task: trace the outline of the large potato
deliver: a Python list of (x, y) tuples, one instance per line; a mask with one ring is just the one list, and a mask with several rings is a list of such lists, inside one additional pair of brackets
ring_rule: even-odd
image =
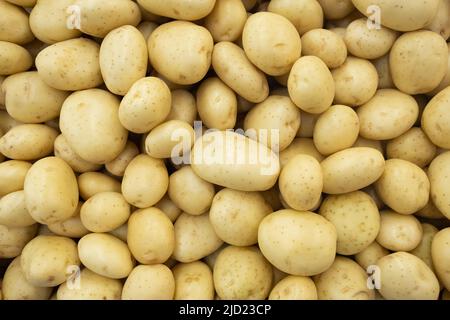
[(448, 192), (449, 188), (450, 174), (450, 152), (445, 152), (434, 159), (430, 166), (428, 170), (428, 175), (431, 186), (431, 199), (435, 205), (443, 215), (450, 219), (450, 195)]
[(22, 8), (16, 6), (10, 3), (5, 1), (0, 1), (0, 40), (15, 43), (20, 45), (25, 44), (30, 42), (34, 39), (34, 35), (31, 31), (28, 21), (28, 15), (26, 11)]
[(235, 41), (241, 36), (247, 17), (247, 12), (243, 3), (241, 0), (216, 0), (216, 3), (212, 11), (205, 19), (204, 25), (210, 32), (215, 42), (224, 41)]
[(10, 75), (28, 70), (33, 64), (32, 58), (29, 52), (24, 48), (16, 44), (10, 42), (4, 41), (0, 41), (0, 55), (2, 58), (0, 61), (0, 75)]
[(431, 255), (434, 267), (437, 275), (439, 279), (443, 284), (447, 290), (450, 290), (450, 258), (449, 254), (450, 246), (450, 228), (445, 228), (437, 233), (434, 237), (432, 242), (431, 251)]
[(36, 223), (29, 213), (26, 207), (25, 194), (23, 190), (20, 191), (12, 192), (0, 198), (0, 224), (5, 226), (14, 228), (19, 227), (25, 227), (30, 226)]
[(301, 276), (287, 276), (278, 282), (273, 288), (269, 296), (269, 300), (318, 300), (316, 287), (314, 283), (310, 278)]
[(23, 161), (14, 160), (11, 160), (0, 163), (0, 197), (4, 196), (11, 192), (23, 190), (24, 185), (25, 177), (28, 171), (32, 167), (31, 163)]
[(450, 149), (450, 115), (449, 115), (450, 87), (448, 87), (436, 95), (434, 97), (426, 106), (422, 115), (422, 128), (430, 139), (436, 146), (446, 149)]
[(17, 228), (7, 227), (3, 225), (0, 225), (0, 259), (5, 259), (12, 258), (16, 257), (20, 255), (24, 246), (36, 235), (38, 226), (36, 224), (26, 227), (19, 227)]
[(175, 19), (193, 21), (201, 19), (205, 17), (213, 10), (216, 0), (198, 0), (194, 2), (189, 2), (174, 0), (138, 0), (138, 3), (146, 10), (153, 14), (161, 16), (168, 17)]
[(215, 291), (214, 290), (213, 275), (208, 265), (200, 261), (188, 263), (178, 263), (172, 270), (175, 281), (175, 291), (174, 300), (213, 300)]

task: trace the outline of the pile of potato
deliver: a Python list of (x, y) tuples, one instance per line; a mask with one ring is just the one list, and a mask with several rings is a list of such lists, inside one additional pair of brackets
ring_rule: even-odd
[(450, 44), (450, 0), (136, 0), (0, 0), (0, 299), (435, 299), (450, 299)]

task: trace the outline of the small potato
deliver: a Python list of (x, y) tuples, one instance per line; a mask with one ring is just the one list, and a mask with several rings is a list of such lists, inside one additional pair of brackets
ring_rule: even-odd
[(120, 103), (119, 114), (119, 119), (123, 126), (129, 130), (136, 133), (144, 133), (148, 132), (155, 127), (163, 122), (169, 114), (171, 109), (171, 94), (169, 89), (162, 79), (154, 77), (147, 77), (136, 81)]
[(85, 38), (77, 38), (56, 43), (42, 50), (36, 58), (35, 63), (40, 77), (46, 84), (56, 89), (73, 91), (94, 88), (103, 83), (99, 61), (99, 56), (100, 46), (93, 41)]
[(422, 119), (422, 128), (430, 139), (436, 146), (446, 149), (450, 149), (450, 116), (448, 110), (448, 104), (450, 97), (450, 86), (434, 96), (434, 97), (426, 106), (423, 112)]
[(177, 0), (138, 0), (138, 3), (146, 10), (153, 14), (161, 16), (168, 17), (175, 19), (193, 21), (201, 19), (207, 16), (213, 9), (215, 4), (215, 0), (198, 0), (192, 3), (188, 2), (181, 2)]
[(136, 145), (132, 141), (128, 141), (124, 149), (120, 155), (116, 158), (110, 162), (106, 163), (105, 167), (108, 172), (114, 175), (119, 177), (123, 177), (126, 168), (133, 158), (139, 154), (139, 151)]
[(374, 242), (364, 249), (355, 255), (355, 259), (358, 264), (365, 270), (366, 270), (371, 266), (376, 265), (377, 261), (381, 258), (389, 254), (390, 252), (375, 241)]
[(237, 101), (235, 93), (217, 77), (212, 77), (203, 81), (197, 91), (196, 104), (200, 118), (206, 127), (220, 130), (231, 129), (235, 127), (237, 114)]
[(128, 166), (125, 171), (121, 187), (123, 195), (129, 204), (139, 208), (147, 208), (157, 203), (164, 195), (168, 189), (169, 179), (167, 169), (163, 161), (159, 159), (155, 159), (147, 155), (142, 154), (135, 157)]
[(196, 100), (192, 94), (189, 91), (180, 89), (181, 90), (176, 90), (172, 91), (172, 103), (170, 112), (165, 121), (174, 120), (178, 120), (185, 121), (192, 126), (197, 117), (197, 111)]
[(429, 267), (420, 259), (410, 253), (402, 252), (396, 252), (381, 258), (377, 263), (379, 269), (381, 288), (378, 290), (385, 299), (394, 300), (437, 300), (438, 298), (440, 289), (438, 280)]
[(438, 233), (438, 229), (432, 225), (427, 223), (421, 223), (422, 227), (423, 233), (421, 241), (417, 247), (409, 252), (410, 253), (418, 257), (424, 261), (430, 269), (434, 271), (431, 252), (432, 243), (434, 236)]
[(0, 225), (12, 228), (23, 227), (27, 227), (32, 225), (36, 223), (29, 213), (26, 207), (25, 198), (25, 194), (23, 190), (10, 193), (1, 198), (0, 199)]
[(77, 181), (74, 173), (70, 167), (61, 159), (54, 157), (48, 157), (35, 162), (28, 172), (25, 179), (24, 187), (26, 206), (30, 215), (39, 223), (46, 224), (61, 222), (73, 216), (78, 204), (79, 195)]
[(353, 146), (354, 147), (366, 147), (373, 148), (377, 150), (381, 153), (384, 154), (384, 146), (382, 142), (383, 141), (376, 140), (372, 140), (364, 138), (360, 136), (359, 136), (355, 142)]
[(314, 144), (313, 140), (308, 138), (295, 138), (292, 142), (287, 148), (281, 151), (279, 156), (280, 160), (280, 164), (282, 168), (294, 157), (299, 154), (303, 154), (311, 156), (316, 159), (320, 163), (324, 159), (323, 155), (319, 152)]
[(334, 32), (324, 29), (313, 29), (304, 34), (301, 39), (302, 45), (302, 54), (305, 56), (314, 56), (318, 57), (326, 64), (328, 68), (336, 68), (342, 65), (345, 61), (347, 57), (347, 48), (343, 39)]
[[(446, 74), (449, 54), (447, 44), (441, 36), (431, 31), (416, 31), (414, 32), (406, 33), (399, 37), (394, 44), (390, 53), (390, 69), (393, 80), (397, 88), (404, 92), (412, 95), (430, 92), (438, 86)], [(434, 59), (428, 59), (432, 55)], [(416, 49), (421, 47), (421, 51)]]
[(225, 188), (218, 192), (214, 198), (211, 207), (209, 215), (210, 221), (218, 237), (225, 242), (235, 246), (248, 246), (257, 244), (258, 238), (258, 228), (264, 217), (273, 211), (270, 205), (261, 193), (255, 192), (246, 192)]
[(272, 268), (268, 261), (266, 260), (257, 247), (239, 247), (229, 246), (221, 251), (216, 260), (213, 273), (215, 289), (220, 299), (229, 300), (259, 300), (267, 298), (270, 292), (272, 281)]
[(64, 135), (60, 134), (54, 141), (54, 150), (55, 156), (63, 160), (76, 172), (82, 173), (86, 172), (95, 171), (100, 169), (101, 165), (91, 163), (83, 159), (75, 153), (68, 143)]
[(175, 291), (174, 300), (213, 300), (215, 291), (214, 288), (213, 275), (208, 265), (199, 261), (188, 263), (181, 263), (177, 264), (172, 270), (175, 281)]
[(317, 288), (317, 292), (319, 300), (373, 300), (375, 297), (375, 291), (367, 287), (367, 273), (355, 262), (348, 258), (338, 256), (330, 268), (323, 273), (314, 277), (314, 281)]
[(450, 290), (450, 257), (448, 253), (450, 249), (450, 228), (445, 228), (438, 232), (434, 237), (432, 242), (431, 251), (431, 255), (433, 264), (437, 275), (439, 279), (447, 290)]
[(5, 259), (12, 258), (16, 257), (20, 255), (24, 246), (36, 235), (38, 226), (36, 224), (26, 227), (13, 228), (0, 225), (0, 259)]
[(430, 183), (425, 172), (422, 169), (411, 162), (399, 159), (391, 159), (386, 161), (385, 166), (385, 170), (375, 185), (376, 190), (383, 202), (395, 211), (402, 214), (412, 214), (423, 208), (428, 203), (430, 191)]
[(29, 52), (24, 48), (16, 44), (10, 42), (4, 41), (0, 41), (0, 55), (2, 58), (0, 61), (0, 75), (10, 75), (25, 71), (29, 69), (33, 64), (33, 60)]
[(296, 210), (303, 211), (312, 210), (320, 200), (322, 194), (323, 184), (323, 179), (322, 170), (320, 164), (316, 159), (308, 155), (300, 154), (293, 157), (282, 169), (279, 179), (279, 186), (282, 197), (290, 207)]
[(276, 267), (282, 271), (294, 275), (309, 276), (321, 273), (328, 269), (332, 264), (336, 254), (336, 244), (337, 236), (335, 227), (323, 217), (311, 212), (300, 212), (286, 209), (272, 213), (265, 217), (259, 226), (258, 237), (259, 246), (264, 256)]
[(0, 163), (0, 198), (12, 192), (17, 191), (23, 190), (24, 185), (25, 177), (28, 171), (32, 167), (31, 163), (23, 161), (11, 160)]
[(34, 39), (34, 35), (31, 31), (28, 21), (28, 15), (25, 10), (10, 3), (5, 1), (1, 1), (0, 4), (0, 40), (22, 45), (30, 42)]
[(334, 20), (337, 19), (341, 19), (347, 16), (355, 9), (352, 3), (352, 0), (338, 0), (340, 1), (332, 0), (318, 0), (318, 1), (322, 8), (325, 16), (328, 19)]
[(154, 265), (140, 265), (134, 268), (126, 280), (124, 286), (122, 293), (122, 300), (172, 300), (175, 293), (175, 282), (174, 277), (171, 271), (167, 266), (160, 264)]
[(384, 170), (385, 162), (383, 155), (376, 149), (364, 147), (352, 148), (340, 151), (328, 157), (321, 163), (324, 180), (324, 185), (323, 192), (330, 194), (339, 194), (346, 193), (358, 190), (368, 186), (379, 179)]
[(372, 62), (376, 69), (378, 74), (378, 89), (394, 89), (395, 87), (394, 83), (392, 79), (389, 63), (389, 54), (374, 60)]
[(20, 261), (26, 280), (33, 285), (41, 287), (54, 287), (66, 281), (67, 277), (70, 275), (71, 269), (78, 268), (80, 264), (76, 244), (73, 240), (65, 237), (53, 236), (44, 236), (40, 235), (30, 241), (23, 249)]
[(316, 287), (314, 283), (311, 279), (307, 277), (297, 276), (287, 276), (276, 284), (270, 293), (269, 300), (318, 300)]
[(154, 206), (164, 212), (169, 219), (170, 219), (173, 224), (182, 212), (182, 210), (176, 206), (174, 202), (169, 198), (168, 194), (167, 194)]
[(293, 102), (302, 110), (306, 112), (315, 114), (322, 113), (328, 109), (331, 105), (335, 96), (335, 86), (332, 75), (327, 66), (322, 60), (314, 56), (305, 56), (296, 61), (289, 75), (288, 84), (289, 95)]
[(205, 19), (204, 25), (210, 32), (215, 42), (224, 41), (235, 41), (241, 36), (247, 17), (247, 12), (241, 0), (216, 0), (216, 3), (212, 11)]
[(132, 214), (128, 222), (127, 242), (130, 250), (134, 257), (142, 264), (157, 264), (166, 262), (172, 254), (175, 246), (175, 233), (173, 224), (167, 216), (160, 209), (154, 208), (149, 208), (136, 211)]
[(357, 191), (346, 194), (338, 195), (331, 195), (325, 198), (318, 212), (335, 226), (337, 233), (337, 253), (343, 255), (353, 255), (359, 253), (370, 245), (376, 238), (380, 229), (380, 215), (377, 207), (373, 199), (366, 193), (360, 191)]
[(220, 79), (238, 94), (238, 95), (252, 103), (259, 103), (265, 100), (269, 94), (269, 86), (265, 74), (255, 67), (248, 59), (243, 49), (231, 42), (222, 41), (216, 44), (212, 56), (212, 65), (214, 70)]
[(175, 223), (175, 248), (173, 254), (173, 258), (180, 262), (187, 263), (199, 260), (209, 255), (218, 249), (223, 243), (223, 242), (216, 234), (210, 221), (208, 213), (199, 216), (195, 216), (184, 213), (178, 217)]
[(86, 201), (91, 197), (98, 193), (105, 192), (121, 192), (121, 185), (118, 181), (111, 177), (107, 175), (97, 172), (86, 172), (77, 177), (80, 195), (82, 199)]
[(133, 269), (135, 263), (129, 250), (126, 243), (111, 235), (100, 233), (91, 233), (81, 238), (78, 243), (78, 252), (81, 262), (92, 271), (100, 275), (113, 279), (119, 279), (127, 277)]
[(450, 218), (450, 194), (448, 193), (448, 189), (450, 177), (450, 152), (448, 151), (438, 156), (434, 159), (429, 167), (428, 171), (428, 175), (431, 186), (431, 198), (434, 204), (441, 213), (448, 219)]
[[(57, 300), (120, 300), (122, 292), (122, 284), (119, 280), (107, 278), (97, 274), (85, 268), (76, 276), (80, 277), (75, 279), (70, 283), (66, 282), (59, 286), (57, 293)], [(79, 281), (80, 285), (78, 288), (75, 281)]]
[(70, 218), (61, 222), (49, 224), (48, 229), (52, 232), (57, 235), (73, 238), (80, 238), (89, 233), (90, 232), (82, 223), (80, 216), (80, 211), (82, 204), (80, 201), (73, 216)]

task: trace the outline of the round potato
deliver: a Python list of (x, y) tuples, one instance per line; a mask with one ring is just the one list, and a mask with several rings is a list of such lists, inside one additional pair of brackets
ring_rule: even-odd
[(295, 138), (292, 142), (287, 148), (281, 151), (279, 156), (280, 160), (280, 164), (282, 168), (294, 157), (299, 154), (303, 154), (311, 156), (316, 159), (320, 163), (324, 159), (323, 155), (319, 152), (314, 144), (313, 140), (308, 138)]
[(355, 257), (356, 262), (365, 270), (368, 270), (369, 267), (372, 266), (376, 265), (377, 261), (381, 258), (389, 254), (390, 252), (375, 241), (374, 242), (364, 249), (356, 254)]
[(433, 264), (437, 275), (439, 279), (447, 290), (450, 290), (450, 258), (448, 253), (450, 248), (450, 228), (445, 228), (438, 232), (434, 237), (432, 241), (431, 250), (431, 255)]
[(334, 32), (324, 29), (314, 29), (304, 33), (301, 39), (302, 47), (302, 54), (305, 56), (314, 56), (318, 57), (326, 64), (328, 68), (336, 68), (342, 65), (345, 61), (347, 57), (347, 48), (343, 39)]
[(392, 79), (389, 63), (389, 54), (388, 54), (381, 57), (379, 58), (372, 61), (372, 62), (376, 69), (378, 74), (378, 89), (394, 89), (395, 87), (394, 83)]
[(450, 116), (448, 112), (448, 102), (450, 98), (450, 86), (436, 95), (426, 106), (423, 112), (422, 119), (422, 128), (430, 139), (436, 146), (446, 149), (450, 149)]
[(307, 277), (297, 276), (287, 276), (278, 282), (273, 288), (269, 296), (269, 300), (318, 300), (316, 287), (314, 283), (311, 279)]
[(200, 261), (188, 263), (181, 263), (177, 264), (172, 270), (175, 281), (175, 291), (174, 300), (213, 300), (215, 291), (214, 290), (213, 275), (208, 265)]
[(14, 43), (9, 42), (5, 41), (0, 41), (0, 55), (2, 58), (0, 61), (0, 76), (10, 75), (26, 71), (33, 65), (33, 60), (29, 52), (24, 48)]
[(31, 31), (28, 21), (28, 16), (27, 12), (23, 9), (10, 3), (5, 1), (0, 1), (0, 13), (1, 17), (0, 24), (0, 40), (22, 45), (30, 42), (34, 39), (34, 35)]
[(164, 212), (171, 221), (173, 223), (175, 222), (178, 217), (182, 212), (182, 210), (176, 206), (174, 202), (169, 198), (168, 194), (167, 194), (154, 206)]
[(21, 227), (15, 228), (11, 227), (7, 227), (3, 225), (0, 225), (0, 259), (5, 259), (12, 258), (16, 257), (20, 255), (24, 246), (36, 235), (38, 226), (36, 224), (26, 227)]
[(11, 160), (0, 163), (0, 197), (4, 196), (11, 192), (23, 190), (24, 185), (25, 177), (28, 171), (32, 167), (31, 163), (23, 161), (14, 160)]
[(91, 197), (98, 193), (105, 192), (121, 192), (121, 185), (118, 181), (111, 177), (107, 175), (97, 172), (87, 172), (78, 176), (77, 180), (79, 188), (80, 195), (82, 199), (86, 201)]
[(417, 247), (409, 252), (410, 253), (418, 257), (424, 261), (430, 269), (434, 271), (431, 252), (432, 243), (434, 236), (438, 233), (438, 229), (432, 225), (427, 223), (421, 223), (422, 227), (423, 233), (421, 241)]
[(82, 204), (80, 201), (74, 215), (70, 218), (61, 222), (49, 224), (48, 229), (52, 232), (57, 235), (73, 238), (80, 238), (91, 232), (82, 224), (80, 216), (80, 212)]
[(431, 186), (431, 198), (434, 204), (440, 212), (448, 218), (450, 217), (450, 196), (448, 192), (448, 188), (450, 177), (450, 152), (448, 151), (435, 158), (429, 167), (428, 171), (428, 175)]
[(138, 3), (146, 10), (153, 14), (161, 16), (168, 17), (175, 19), (182, 20), (195, 21), (203, 18), (210, 14), (214, 7), (216, 0), (198, 0), (192, 3), (181, 2), (177, 0), (138, 0)]
[(355, 9), (352, 3), (352, 0), (341, 0), (337, 1), (333, 0), (317, 0), (321, 6), (323, 10), (324, 14), (327, 19), (335, 20), (336, 19), (341, 19), (347, 16)]
[(212, 11), (205, 19), (204, 25), (210, 32), (215, 42), (224, 41), (235, 41), (241, 36), (247, 17), (247, 12), (241, 0), (216, 0), (216, 3)]
[(126, 168), (129, 164), (139, 153), (137, 146), (132, 142), (128, 141), (124, 149), (120, 155), (116, 158), (110, 162), (106, 163), (105, 166), (106, 170), (114, 176), (123, 177)]
[(196, 100), (192, 94), (186, 90), (181, 89), (172, 91), (172, 103), (170, 112), (165, 121), (174, 120), (181, 120), (193, 125), (193, 124), (197, 117), (197, 111)]
[(12, 192), (0, 198), (0, 225), (3, 225), (7, 227), (17, 228), (18, 227), (27, 227), (32, 225), (36, 223), (29, 213), (26, 207), (25, 194), (23, 190), (20, 191)]

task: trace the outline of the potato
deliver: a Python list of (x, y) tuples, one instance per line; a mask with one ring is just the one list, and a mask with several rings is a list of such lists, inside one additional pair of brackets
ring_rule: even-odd
[(18, 121), (13, 119), (6, 111), (0, 110), (0, 130), (2, 130), (4, 134), (5, 133), (15, 126), (22, 124), (22, 123)]
[(10, 42), (4, 41), (0, 41), (0, 55), (2, 58), (0, 61), (0, 75), (10, 75), (28, 70), (32, 66), (33, 62), (32, 58), (29, 52), (24, 48), (16, 44)]
[(175, 293), (175, 282), (174, 277), (171, 271), (167, 266), (160, 264), (154, 265), (140, 265), (134, 268), (126, 280), (124, 286), (122, 293), (122, 300), (172, 300)]
[(91, 233), (81, 238), (78, 243), (78, 252), (81, 262), (92, 271), (100, 275), (113, 279), (119, 279), (127, 277), (134, 267), (134, 261), (126, 244), (122, 241), (112, 235), (101, 233)]
[(28, 21), (28, 15), (25, 10), (10, 3), (1, 0), (0, 5), (0, 13), (1, 17), (0, 22), (0, 40), (22, 45), (30, 42), (34, 39), (34, 35), (31, 31)]
[(48, 229), (52, 232), (57, 235), (73, 238), (80, 238), (89, 233), (89, 231), (82, 223), (80, 216), (80, 211), (82, 204), (80, 201), (74, 215), (70, 218), (61, 222), (49, 224)]
[(450, 11), (450, 2), (447, 0), (439, 0), (438, 10), (436, 14), (429, 24), (424, 28), (426, 29), (435, 32), (439, 34), (447, 41), (450, 36), (450, 18), (448, 14)]
[(167, 193), (155, 206), (157, 208), (164, 212), (169, 219), (170, 219), (172, 223), (175, 222), (178, 217), (182, 212), (182, 210), (176, 206), (174, 202), (170, 199), (170, 198)]
[(172, 103), (170, 112), (165, 121), (174, 120), (181, 120), (193, 125), (193, 124), (197, 117), (197, 111), (196, 100), (192, 94), (189, 91), (180, 89), (181, 90), (176, 90), (172, 91)]
[(36, 223), (29, 213), (26, 207), (25, 198), (25, 194), (23, 190), (10, 193), (1, 198), (0, 199), (0, 225), (3, 225), (7, 227), (17, 228), (18, 227), (27, 227), (32, 225)]
[(296, 61), (289, 75), (288, 84), (289, 95), (293, 102), (302, 110), (306, 112), (315, 114), (322, 113), (328, 109), (332, 104), (335, 93), (335, 86), (332, 75), (324, 62), (316, 56), (305, 56)]
[(415, 213), (416, 216), (431, 219), (441, 219), (445, 218), (445, 217), (434, 204), (431, 196), (426, 206)]
[(418, 257), (424, 261), (430, 269), (434, 271), (431, 252), (432, 243), (434, 236), (438, 233), (438, 229), (432, 225), (427, 223), (421, 223), (422, 227), (423, 233), (421, 241), (417, 247), (409, 252), (410, 253)]
[(323, 155), (319, 153), (319, 152), (314, 144), (313, 140), (308, 138), (295, 138), (292, 142), (288, 147), (280, 152), (279, 156), (280, 160), (280, 164), (282, 168), (294, 157), (299, 154), (303, 154), (311, 156), (320, 162), (324, 159)]
[(258, 236), (258, 240), (259, 246), (263, 254), (274, 266), (283, 271), (292, 275), (310, 276), (323, 272), (329, 268), (333, 262), (336, 252), (336, 244), (337, 236), (335, 227), (323, 217), (311, 212), (300, 212), (286, 209), (270, 214), (264, 218), (259, 227)]
[(213, 51), (212, 58), (212, 66), (218, 77), (241, 97), (253, 103), (259, 103), (265, 100), (269, 94), (269, 86), (265, 74), (255, 67), (248, 59), (244, 50), (235, 44), (230, 42), (223, 41), (216, 44)]
[[(175, 83), (184, 85), (193, 84), (204, 78), (211, 64), (211, 56), (214, 44), (212, 36), (206, 28), (194, 24), (186, 21), (174, 21), (159, 26), (151, 35), (148, 41), (148, 45), (150, 60), (152, 65), (158, 72), (166, 77), (171, 81)], [(189, 52), (188, 57), (183, 53)]]
[(175, 223), (175, 246), (173, 254), (173, 258), (180, 262), (187, 263), (199, 260), (209, 255), (219, 248), (224, 243), (216, 234), (210, 221), (208, 212), (199, 216), (195, 216), (184, 213), (178, 217)]
[[(107, 278), (97, 274), (85, 268), (76, 276), (80, 278), (74, 278), (71, 280), (60, 285), (57, 291), (57, 299), (60, 300), (120, 300), (122, 292), (122, 284), (119, 280)], [(77, 281), (79, 281), (80, 286), (77, 286)]]
[(439, 295), (439, 284), (437, 278), (426, 264), (422, 260), (411, 254), (404, 252), (396, 252), (381, 258), (377, 263), (379, 268), (379, 272), (381, 287), (379, 291), (385, 299), (396, 300), (437, 300)]
[(433, 202), (437, 208), (445, 217), (450, 218), (450, 196), (448, 192), (448, 187), (450, 176), (449, 174), (450, 170), (450, 152), (447, 151), (438, 156), (434, 159), (429, 167), (428, 171), (428, 175), (431, 186), (431, 198)]
[[(409, 94), (418, 94), (430, 92), (438, 86), (446, 74), (449, 53), (447, 45), (444, 39), (436, 33), (429, 31), (417, 31), (404, 34), (397, 39), (392, 48), (390, 55), (390, 68), (392, 77), (396, 87), (402, 91)], [(429, 59), (430, 55), (433, 55), (433, 59)], [(419, 46), (422, 50), (416, 50)]]
[(399, 159), (391, 159), (386, 161), (384, 172), (375, 184), (376, 191), (384, 203), (397, 212), (403, 214), (412, 214), (423, 208), (428, 203), (430, 190), (430, 183), (425, 173), (422, 169), (411, 162)]
[(87, 200), (91, 197), (98, 193), (105, 192), (121, 192), (121, 185), (118, 181), (111, 177), (101, 173), (97, 172), (87, 172), (78, 176), (77, 180), (79, 188), (80, 195), (82, 199)]
[(447, 290), (450, 290), (450, 258), (448, 254), (450, 245), (450, 228), (445, 228), (438, 232), (434, 237), (432, 241), (431, 250), (431, 255), (433, 264), (436, 271), (437, 276)]
[(364, 147), (373, 148), (377, 150), (381, 153), (384, 154), (384, 146), (382, 142), (383, 141), (376, 140), (372, 140), (364, 138), (360, 136), (359, 136), (355, 142), (353, 146), (354, 147)]
[(7, 1), (13, 4), (14, 4), (25, 7), (32, 7), (36, 4), (37, 0), (5, 0)]
[(351, 0), (342, 0), (338, 1), (332, 0), (318, 0), (318, 1), (322, 8), (325, 16), (328, 19), (341, 19), (345, 17), (351, 13), (354, 9), (354, 7)]
[(267, 298), (270, 292), (272, 279), (272, 268), (268, 261), (266, 260), (257, 247), (239, 247), (229, 246), (221, 251), (216, 260), (213, 273), (215, 289), (220, 299), (229, 300), (235, 299), (244, 300), (259, 300)]
[(196, 98), (196, 103), (199, 115), (205, 126), (219, 130), (232, 129), (236, 125), (237, 109), (237, 101), (235, 93), (217, 77), (211, 77), (203, 81), (197, 91)]
[(273, 211), (270, 205), (261, 193), (255, 192), (246, 192), (225, 188), (220, 191), (214, 196), (209, 215), (211, 224), (219, 238), (228, 243), (235, 246), (248, 246), (257, 244), (258, 238), (258, 227), (264, 217)]
[(130, 250), (134, 257), (142, 264), (157, 264), (166, 262), (173, 252), (175, 245), (175, 233), (173, 224), (167, 216), (160, 209), (154, 208), (148, 208), (136, 211), (132, 214), (129, 220), (128, 225), (127, 242)]
[(38, 226), (36, 224), (26, 227), (13, 228), (0, 225), (0, 259), (14, 258), (20, 255), (24, 246), (36, 235)]
[(235, 41), (241, 36), (247, 17), (247, 12), (241, 0), (217, 0), (214, 8), (211, 12), (205, 19), (204, 25), (210, 32), (215, 42), (224, 41)]
[[(73, 27), (68, 28), (68, 22), (79, 18), (76, 16), (76, 11), (71, 11), (69, 10), (70, 6), (74, 4), (75, 0), (39, 0), (33, 8), (30, 14), (29, 21), (30, 27), (34, 35), (43, 42), (48, 44), (52, 44), (81, 36), (81, 32)], [(69, 17), (68, 10), (71, 14)]]
[[(92, 89), (90, 90), (78, 91), (69, 96), (64, 103), (61, 111), (60, 120), (61, 131), (64, 135), (72, 149), (83, 159), (95, 164), (103, 164), (113, 160), (118, 157), (125, 147), (128, 133), (121, 124), (118, 116), (119, 102), (117, 98), (109, 92), (98, 89)], [(100, 117), (102, 121), (97, 121)]]
[(2, 90), (2, 87), (3, 83), (7, 77), (3, 76), (0, 76), (0, 109), (5, 109), (5, 90)]
[(155, 159), (147, 155), (142, 154), (135, 157), (129, 164), (125, 171), (121, 187), (122, 193), (128, 203), (139, 208), (146, 208), (154, 205), (162, 198), (168, 189), (169, 179), (168, 173), (163, 161), (159, 159)]
[(30, 241), (23, 249), (20, 261), (26, 280), (35, 286), (44, 287), (54, 287), (64, 282), (70, 274), (72, 268), (78, 268), (80, 264), (76, 244), (73, 240), (65, 237), (53, 236), (44, 236), (40, 235)]
[(389, 254), (390, 252), (375, 241), (374, 241), (367, 247), (361, 251), (356, 254), (355, 257), (356, 262), (365, 270), (368, 270), (369, 267), (372, 266), (376, 265), (377, 261), (381, 258)]
[(276, 284), (270, 293), (269, 300), (317, 300), (317, 292), (316, 287), (314, 283), (311, 279), (307, 277), (297, 276), (287, 276)]
[(192, 150), (191, 165), (195, 173), (201, 178), (211, 183), (237, 190), (244, 191), (262, 191), (267, 190), (274, 186), (278, 177), (280, 171), (279, 160), (276, 154), (262, 144), (234, 132), (226, 131), (213, 131), (206, 134), (196, 141)]
[(32, 284), (26, 279), (20, 263), (21, 257), (19, 256), (12, 261), (9, 265), (3, 277), (2, 289), (3, 299), (6, 300), (47, 300), (50, 296), (53, 288), (45, 287), (39, 287)]
[(372, 62), (376, 69), (378, 74), (378, 89), (391, 89), (395, 88), (395, 87), (391, 74), (389, 62), (389, 54), (388, 54), (379, 58), (372, 61)]
[(63, 160), (76, 172), (82, 173), (91, 171), (95, 171), (100, 169), (101, 165), (94, 164), (87, 161), (83, 159), (75, 153), (68, 143), (64, 135), (60, 134), (54, 141), (54, 150), (55, 156)]
[(114, 230), (109, 232), (109, 234), (123, 241), (123, 242), (127, 242), (128, 227), (128, 223), (126, 223), (115, 229)]
[(314, 277), (314, 281), (317, 288), (317, 292), (319, 300), (373, 300), (375, 297), (375, 291), (367, 286), (367, 273), (355, 262), (348, 258), (338, 256), (330, 268), (323, 273)]
[(184, 20), (193, 21), (201, 19), (207, 16), (213, 9), (216, 1), (214, 0), (202, 0), (196, 1), (192, 3), (181, 2), (177, 0), (138, 0), (138, 3), (146, 10), (153, 14), (180, 20)]
[(426, 134), (436, 146), (446, 149), (450, 149), (450, 117), (448, 113), (448, 102), (450, 98), (450, 88), (446, 88), (436, 95), (426, 106), (423, 112), (422, 119), (422, 128)]
[(379, 179), (384, 170), (385, 164), (383, 156), (378, 150), (372, 148), (362, 147), (352, 148), (340, 151), (323, 160), (321, 164), (324, 181), (324, 185), (323, 192), (330, 194), (339, 194), (346, 193), (358, 190), (368, 186)]
[[(449, 57), (447, 65), (447, 69), (446, 74), (437, 87), (431, 91), (425, 94), (428, 96), (433, 97), (445, 89), (449, 86), (450, 86), (450, 45), (448, 42), (447, 45), (449, 52)], [(444, 1), (448, 1), (449, 11), (450, 13), (450, 1), (446, 0)], [(425, 99), (425, 105), (428, 101), (429, 100)], [(450, 24), (450, 17), (449, 19), (449, 26)]]
[(298, 131), (296, 136), (298, 137), (307, 138), (313, 138), (313, 134), (314, 128), (320, 114), (314, 114), (301, 111), (301, 125), (299, 131)]
[(213, 275), (208, 265), (199, 261), (188, 263), (178, 263), (172, 270), (175, 281), (175, 291), (174, 300), (213, 300), (215, 291), (214, 290)]
[(56, 89), (73, 91), (94, 88), (103, 83), (99, 61), (99, 56), (100, 46), (93, 41), (85, 38), (78, 38), (59, 42), (44, 49), (37, 55), (35, 62), (39, 75), (46, 84)]
[(148, 132), (155, 127), (163, 122), (169, 114), (171, 109), (171, 95), (169, 89), (162, 79), (154, 77), (146, 77), (135, 82), (131, 88), (120, 103), (119, 116), (120, 121), (124, 127), (133, 132), (138, 133), (144, 133)]
[(132, 141), (128, 141), (125, 148), (119, 156), (115, 159), (105, 164), (106, 170), (113, 175), (120, 177), (123, 177), (126, 168), (133, 158), (139, 154), (139, 151), (136, 145)]
[(32, 167), (31, 163), (23, 161), (11, 160), (0, 163), (0, 198), (12, 192), (17, 191), (23, 190), (24, 185), (25, 177), (28, 171)]
[(314, 29), (304, 33), (301, 39), (302, 47), (302, 52), (304, 56), (314, 56), (318, 57), (326, 64), (328, 68), (336, 68), (342, 65), (345, 61), (347, 57), (347, 48), (343, 39), (333, 32), (325, 29)]
[(77, 181), (74, 173), (70, 167), (61, 159), (54, 157), (48, 157), (35, 162), (28, 172), (25, 179), (24, 187), (26, 206), (30, 215), (39, 223), (46, 224), (61, 222), (73, 216), (77, 207), (79, 195)]
[(405, 0), (352, 0), (355, 7), (363, 14), (370, 17), (374, 14), (374, 10), (370, 10), (370, 6), (377, 6), (379, 9), (379, 13), (381, 20), (381, 24), (389, 28), (400, 31), (411, 31), (420, 29), (424, 27), (432, 20), (436, 13), (438, 8), (439, 0), (427, 0), (418, 2)]

